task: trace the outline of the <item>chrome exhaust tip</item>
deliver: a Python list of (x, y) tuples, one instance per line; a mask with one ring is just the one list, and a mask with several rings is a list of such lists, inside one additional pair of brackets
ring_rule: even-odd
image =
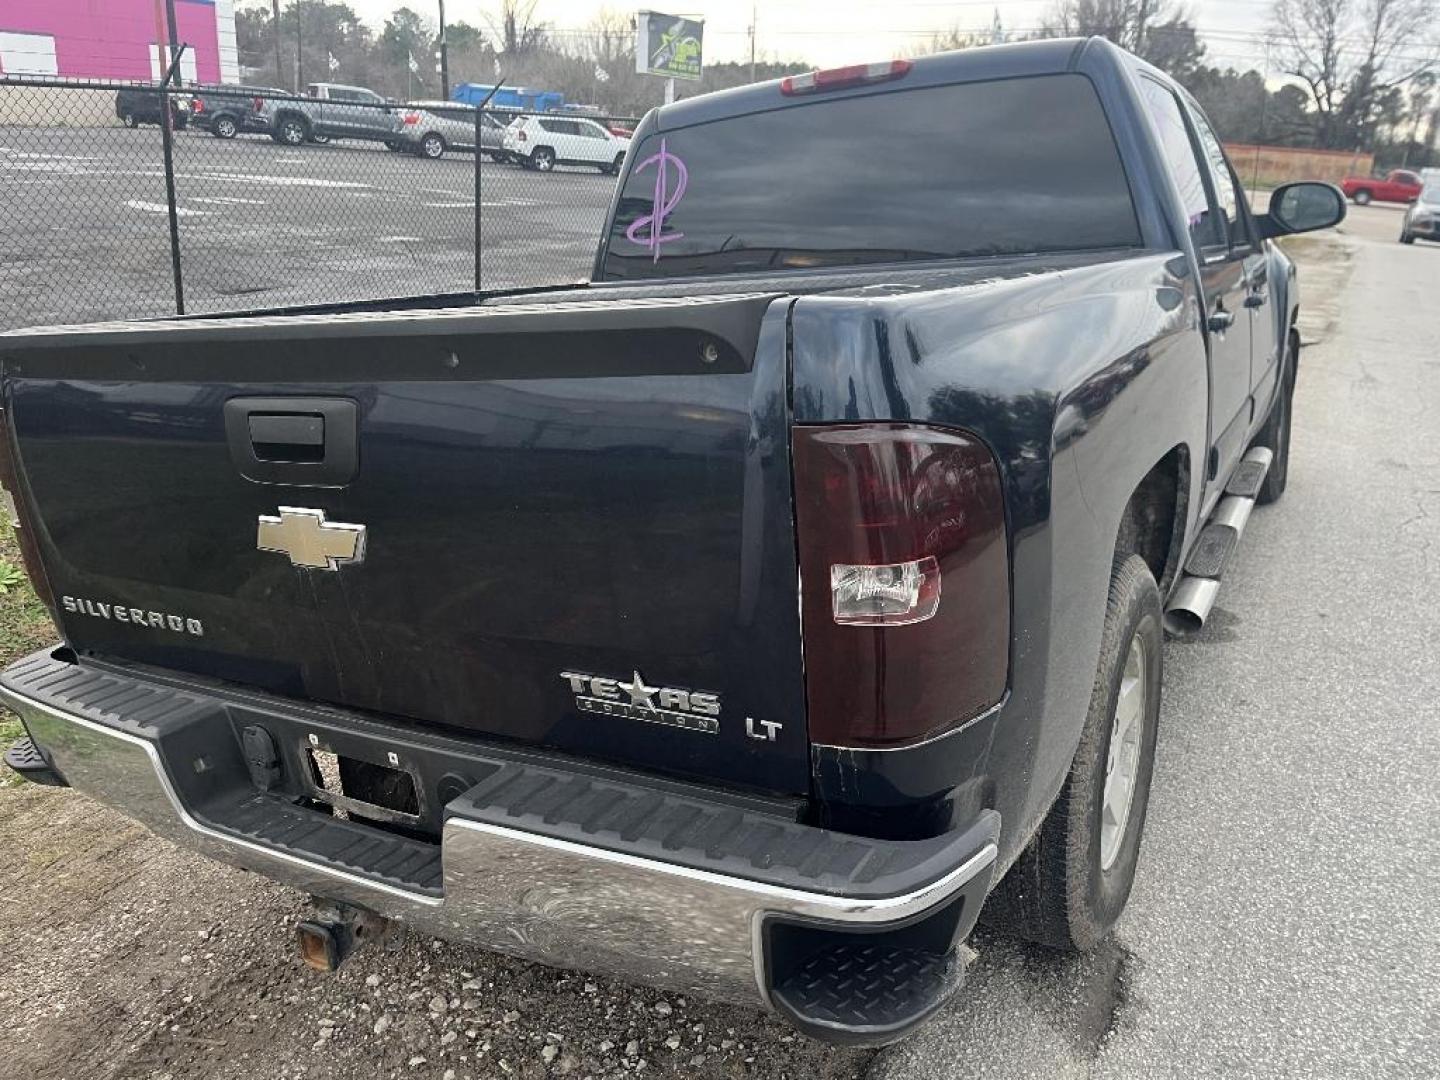
[(1218, 596), (1220, 583), (1218, 579), (1187, 576), (1180, 582), (1166, 607), (1163, 618), (1164, 629), (1170, 636), (1181, 638), (1192, 636), (1202, 629)]

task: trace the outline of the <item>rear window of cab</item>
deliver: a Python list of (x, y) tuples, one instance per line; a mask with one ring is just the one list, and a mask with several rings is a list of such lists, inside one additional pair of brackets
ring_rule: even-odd
[(882, 92), (799, 104), (651, 135), (636, 148), (607, 241), (600, 279), (616, 280), (1141, 246), (1140, 230), (1118, 150), (1093, 84), (1081, 74), (1063, 74)]

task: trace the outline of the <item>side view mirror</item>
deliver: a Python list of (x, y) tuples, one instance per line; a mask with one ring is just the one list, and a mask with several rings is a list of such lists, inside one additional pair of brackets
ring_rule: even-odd
[(1296, 182), (1282, 185), (1271, 194), (1268, 212), (1258, 220), (1261, 233), (1267, 238), (1322, 229), (1334, 226), (1344, 220), (1347, 210), (1345, 197), (1339, 188), (1329, 183), (1321, 182)]

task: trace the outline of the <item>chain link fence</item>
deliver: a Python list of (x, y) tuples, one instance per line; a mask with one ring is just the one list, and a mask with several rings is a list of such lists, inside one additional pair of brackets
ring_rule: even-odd
[(335, 87), (332, 99), (300, 97), (263, 87), (174, 88), (0, 77), (0, 328), (368, 300), (410, 294), (464, 292), (569, 282), (587, 278), (615, 185), (614, 174), (634, 119), (562, 114), (519, 114), (449, 102), (396, 104), (352, 88)]

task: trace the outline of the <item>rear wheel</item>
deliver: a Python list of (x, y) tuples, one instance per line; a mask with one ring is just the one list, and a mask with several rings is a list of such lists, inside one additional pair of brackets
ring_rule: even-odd
[(212, 125), (212, 132), (216, 137), (227, 140), (235, 138), (238, 132), (238, 127), (235, 120), (231, 117), (222, 115), (215, 120)]
[(444, 139), (439, 134), (431, 133), (425, 136), (420, 145), (420, 151), (421, 155), (432, 160), (441, 158), (445, 154), (446, 146)]
[(529, 158), (531, 168), (544, 172), (552, 171), (556, 163), (554, 151), (547, 147), (539, 147), (532, 152)]
[(1363, 189), (1359, 189), (1353, 196), (1353, 201), (1358, 205), (1368, 205), (1372, 200), (1372, 194), (1369, 190)]
[(302, 145), (307, 141), (308, 133), (306, 124), (298, 118), (288, 117), (279, 122), (276, 133), (280, 142), (286, 145), (297, 147)]
[(1415, 239), (1414, 235), (1407, 231), (1402, 231), (1399, 239), (1402, 244), (1410, 245), (1414, 243)]
[(1077, 950), (1092, 949), (1111, 929), (1126, 904), (1134, 878), (1152, 778), (1160, 701), (1163, 638), (1160, 595), (1146, 562), (1137, 555), (1118, 558), (1111, 579), (1096, 680), (1081, 740), (1062, 790), (1033, 840), (992, 894), (983, 911), (987, 920), (1004, 930), (1055, 948)]
[(139, 123), (138, 119), (133, 112), (126, 111), (121, 117), (123, 125), (128, 128), (134, 129), (138, 127)]
[(1253, 443), (1271, 450), (1273, 459), (1256, 499), (1262, 505), (1274, 503), (1284, 494), (1287, 484), (1296, 368), (1298, 359), (1298, 339), (1292, 334), (1287, 348), (1276, 397), (1269, 417)]
[(310, 141), (318, 145), (328, 145), (331, 141), (330, 136), (323, 134), (314, 134), (310, 137)]

